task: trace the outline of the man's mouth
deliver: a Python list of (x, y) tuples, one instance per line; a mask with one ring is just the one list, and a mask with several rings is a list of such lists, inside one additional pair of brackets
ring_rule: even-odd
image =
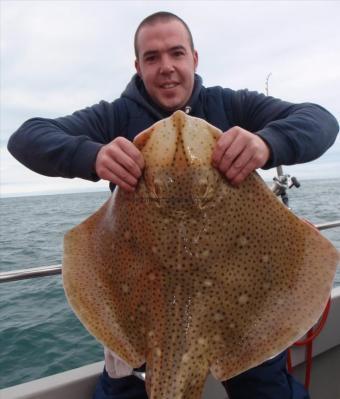
[(173, 83), (165, 83), (160, 85), (161, 88), (166, 89), (171, 89), (177, 86), (179, 84), (175, 82), (171, 82)]

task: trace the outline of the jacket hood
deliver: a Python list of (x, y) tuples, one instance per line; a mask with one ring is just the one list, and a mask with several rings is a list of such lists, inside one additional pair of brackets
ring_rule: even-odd
[[(123, 92), (121, 97), (126, 98), (135, 102), (146, 109), (154, 116), (158, 119), (162, 119), (171, 115), (173, 113), (163, 109), (155, 103), (151, 98), (147, 92), (143, 82), (141, 78), (136, 74), (132, 78)], [(194, 108), (200, 93), (202, 86), (202, 79), (199, 75), (195, 74), (194, 85), (193, 91), (191, 96), (185, 108), (188, 107), (189, 111)]]

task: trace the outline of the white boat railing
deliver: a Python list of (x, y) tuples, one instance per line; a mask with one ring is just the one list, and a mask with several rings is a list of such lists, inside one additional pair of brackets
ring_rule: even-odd
[(0, 272), (0, 283), (4, 282), (8, 282), (28, 279), (40, 277), (52, 276), (61, 274), (62, 266), (61, 264), (56, 264), (58, 265), (45, 266), (30, 268), (16, 270), (10, 271)]

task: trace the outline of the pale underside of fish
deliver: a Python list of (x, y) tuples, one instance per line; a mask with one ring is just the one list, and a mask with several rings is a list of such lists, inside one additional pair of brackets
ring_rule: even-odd
[(311, 226), (301, 221), (278, 201), (257, 174), (253, 173), (236, 189), (211, 164), (211, 153), (222, 132), (206, 122), (178, 111), (170, 117), (159, 122), (135, 138), (135, 144), (143, 154), (146, 166), (135, 193), (126, 193), (118, 187), (109, 200), (88, 219), (66, 234), (63, 267), (64, 286), (69, 303), (85, 327), (102, 343), (134, 368), (147, 364), (146, 381), (149, 398), (158, 399), (197, 399), (201, 397), (205, 379), (210, 371), (218, 380), (225, 380), (259, 364), (288, 347), (314, 324), (322, 312), (329, 296), (338, 258), (336, 249)]

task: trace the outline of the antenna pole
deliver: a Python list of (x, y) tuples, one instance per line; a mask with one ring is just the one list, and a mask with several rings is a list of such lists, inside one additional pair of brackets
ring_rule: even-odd
[(269, 79), (272, 74), (271, 72), (267, 75), (266, 80), (266, 84), (265, 89), (267, 97), (269, 94)]

